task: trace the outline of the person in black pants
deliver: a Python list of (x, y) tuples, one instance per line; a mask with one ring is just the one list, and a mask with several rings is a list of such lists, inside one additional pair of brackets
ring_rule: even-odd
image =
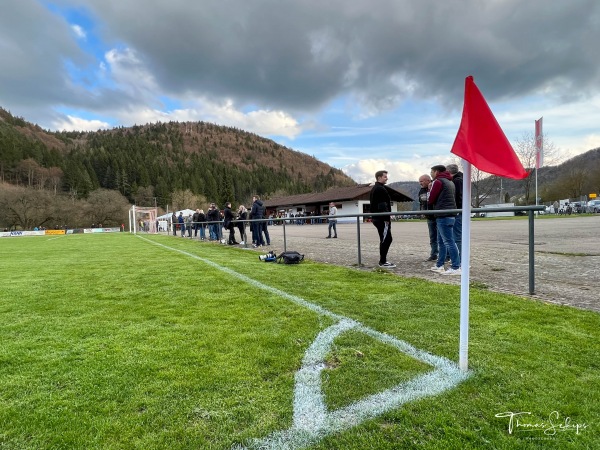
[(229, 235), (228, 244), (233, 245), (239, 244), (235, 241), (234, 226), (234, 221), (235, 217), (231, 208), (231, 202), (226, 202), (224, 211), (224, 215), (223, 228), (229, 231)]
[[(385, 186), (388, 180), (388, 171), (381, 170), (375, 173), (376, 182), (373, 187), (370, 194), (370, 207), (372, 213), (376, 213), (391, 212), (391, 198)], [(379, 267), (384, 268), (395, 268), (396, 265), (387, 261), (387, 254), (392, 243), (391, 224), (391, 219), (389, 215), (384, 215), (380, 216), (373, 216), (372, 221), (378, 232), (380, 239), (380, 243), (379, 248), (380, 252)]]

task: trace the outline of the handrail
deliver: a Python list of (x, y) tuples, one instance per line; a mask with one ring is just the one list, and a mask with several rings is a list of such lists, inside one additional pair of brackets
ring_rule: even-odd
[[(360, 231), (360, 218), (366, 218), (396, 216), (426, 216), (440, 214), (458, 214), (462, 212), (462, 209), (453, 209), (449, 210), (421, 210), (372, 213), (337, 214), (333, 216), (326, 215), (316, 216), (293, 217), (252, 219), (235, 219), (235, 223), (243, 222), (245, 227), (245, 223), (281, 222), (283, 226), (284, 251), (287, 251), (287, 246), (286, 223), (296, 220), (331, 219), (339, 220), (341, 218), (355, 218), (357, 225), (357, 251), (358, 267), (362, 266)], [(545, 210), (545, 205), (529, 205), (527, 206), (500, 207), (480, 208), (472, 208), (470, 213), (509, 212), (527, 212), (529, 225), (528, 229), (529, 273), (529, 294), (535, 294), (534, 236), (534, 212)], [(223, 220), (217, 221), (192, 222), (192, 225), (222, 224)], [(245, 239), (244, 244), (245, 248), (248, 248), (248, 239)]]

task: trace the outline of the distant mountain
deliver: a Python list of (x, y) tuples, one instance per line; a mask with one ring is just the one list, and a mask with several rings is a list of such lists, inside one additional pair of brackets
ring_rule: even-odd
[(278, 144), (273, 141), (239, 129), (202, 122), (160, 123), (93, 132), (49, 132), (0, 108), (0, 181), (46, 189), (51, 188), (81, 197), (98, 188), (117, 190), (131, 200), (142, 190), (152, 197), (162, 206), (169, 203), (173, 192), (183, 190), (204, 196), (211, 201), (246, 201), (254, 194), (265, 196), (323, 191), (331, 187), (356, 185), (354, 181), (341, 171), (317, 160), (313, 157)]

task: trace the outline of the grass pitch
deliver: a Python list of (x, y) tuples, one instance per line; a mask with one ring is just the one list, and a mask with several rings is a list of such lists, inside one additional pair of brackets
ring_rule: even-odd
[[(336, 321), (279, 295), (279, 291), (407, 342), (424, 351), (458, 361), (459, 288), (383, 273), (370, 273), (309, 262), (291, 266), (260, 262), (254, 252), (167, 236), (136, 237), (123, 233), (0, 239), (0, 337), (0, 449), (227, 449), (243, 446), (290, 427), (293, 421), (295, 376), (312, 341)], [(447, 392), (413, 401), (343, 431), (330, 433), (312, 441), (310, 449), (486, 448), (595, 448), (600, 438), (600, 318), (598, 314), (475, 289), (471, 290), (470, 378)], [(351, 331), (336, 338), (327, 355), (321, 378), (326, 409), (333, 411), (432, 370), (430, 366), (361, 333)]]

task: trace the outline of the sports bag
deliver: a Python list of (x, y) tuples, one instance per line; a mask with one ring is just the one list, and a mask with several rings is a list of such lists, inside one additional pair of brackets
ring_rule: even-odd
[(304, 255), (299, 253), (296, 251), (287, 251), (282, 253), (277, 256), (277, 262), (279, 263), (283, 262), (285, 264), (295, 264), (299, 263), (304, 259)]

